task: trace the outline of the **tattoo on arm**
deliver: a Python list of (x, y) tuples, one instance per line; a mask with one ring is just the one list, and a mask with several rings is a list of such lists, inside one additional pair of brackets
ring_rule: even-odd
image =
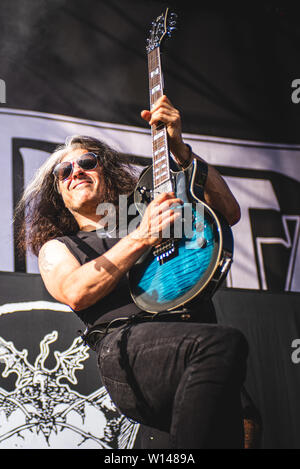
[(47, 255), (46, 248), (42, 248), (40, 252), (39, 261), (39, 263), (40, 269), (46, 272), (50, 272), (54, 267), (54, 263), (52, 262), (51, 261), (49, 254)]

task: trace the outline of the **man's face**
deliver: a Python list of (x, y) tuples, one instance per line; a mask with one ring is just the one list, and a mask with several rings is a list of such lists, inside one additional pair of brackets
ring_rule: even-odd
[(77, 165), (76, 160), (82, 155), (89, 151), (85, 149), (77, 149), (72, 151), (61, 160), (62, 161), (74, 162), (72, 174), (67, 179), (58, 182), (58, 187), (66, 207), (71, 211), (81, 213), (81, 212), (85, 213), (91, 211), (95, 213), (97, 206), (101, 200), (101, 188), (103, 188), (103, 181), (101, 169), (98, 163), (95, 169), (89, 170), (84, 170)]

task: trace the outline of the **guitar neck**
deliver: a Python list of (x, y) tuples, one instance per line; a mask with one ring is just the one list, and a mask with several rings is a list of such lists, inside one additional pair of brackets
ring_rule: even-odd
[[(168, 192), (173, 190), (170, 174), (169, 149), (168, 146), (167, 130), (165, 124), (160, 123), (151, 126), (152, 144), (153, 176), (154, 195), (156, 195), (161, 192)], [(149, 84), (150, 106), (151, 109), (154, 104), (163, 94), (163, 79), (161, 66), (160, 47), (156, 47), (148, 53), (148, 64)]]

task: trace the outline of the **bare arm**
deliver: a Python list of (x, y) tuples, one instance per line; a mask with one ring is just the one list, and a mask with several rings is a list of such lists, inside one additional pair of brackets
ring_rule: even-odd
[(46, 287), (52, 296), (63, 303), (67, 304), (74, 310), (84, 309), (93, 304), (111, 292), (115, 287), (121, 278), (130, 268), (142, 253), (143, 249), (142, 244), (128, 237), (122, 239), (105, 254), (81, 266), (64, 244), (56, 240), (52, 240), (46, 243), (40, 251), (39, 258), (39, 266), (42, 277)]
[(160, 242), (162, 230), (180, 215), (174, 212), (171, 207), (182, 202), (171, 194), (164, 193), (157, 197), (148, 207), (140, 225), (134, 232), (123, 238), (104, 254), (83, 265), (79, 263), (64, 244), (56, 240), (47, 241), (41, 249), (39, 255), (39, 269), (46, 287), (51, 295), (59, 301), (68, 305), (74, 310), (79, 310), (87, 308), (111, 292), (116, 286), (121, 278), (133, 265), (140, 256), (151, 246)]

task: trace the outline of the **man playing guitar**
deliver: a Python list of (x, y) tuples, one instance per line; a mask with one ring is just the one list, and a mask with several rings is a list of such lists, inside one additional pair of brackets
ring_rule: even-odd
[[(121, 412), (138, 422), (170, 433), (172, 448), (238, 448), (243, 446), (243, 430), (240, 394), (246, 371), (247, 343), (242, 334), (233, 328), (216, 325), (211, 301), (200, 297), (187, 315), (171, 312), (156, 316), (144, 314), (135, 304), (130, 294), (126, 275), (141, 256), (150, 248), (160, 243), (162, 230), (173, 223), (179, 215), (171, 208), (183, 202), (173, 193), (160, 193), (148, 206), (137, 228), (122, 238), (114, 240), (103, 228), (97, 210), (98, 204), (109, 201), (117, 206), (117, 195), (131, 193), (137, 181), (122, 163), (117, 152), (95, 138), (76, 136), (71, 138), (48, 159), (26, 190), (17, 210), (17, 215), (28, 206), (26, 223), (29, 227), (26, 243), (39, 257), (39, 268), (46, 287), (53, 297), (71, 307), (87, 326), (86, 343), (97, 353), (101, 378), (112, 399)], [(164, 94), (150, 111), (143, 110), (141, 115), (151, 126), (163, 122), (166, 126), (170, 148), (179, 165), (186, 167), (192, 158), (197, 158), (184, 143), (182, 138), (180, 113)], [(230, 225), (237, 223), (240, 216), (239, 206), (224, 180), (213, 166), (208, 165), (206, 182), (204, 188), (204, 201), (223, 215)]]

